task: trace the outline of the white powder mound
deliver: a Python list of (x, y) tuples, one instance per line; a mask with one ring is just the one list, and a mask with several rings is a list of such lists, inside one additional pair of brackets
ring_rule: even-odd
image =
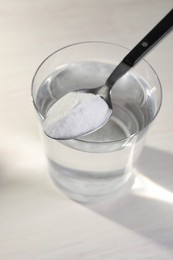
[(43, 123), (44, 131), (47, 135), (53, 138), (60, 139), (65, 139), (74, 138), (88, 133), (102, 126), (109, 118), (112, 112), (109, 108), (106, 102), (98, 95), (93, 94), (89, 93), (79, 92), (70, 92), (57, 101), (49, 110)]

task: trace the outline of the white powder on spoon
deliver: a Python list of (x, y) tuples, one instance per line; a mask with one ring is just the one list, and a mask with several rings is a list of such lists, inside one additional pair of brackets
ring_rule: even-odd
[(50, 137), (58, 139), (69, 139), (86, 134), (95, 130), (103, 125), (109, 118), (112, 112), (112, 111), (108, 106), (106, 102), (98, 95), (92, 94), (91, 93), (77, 92), (74, 91), (67, 94), (60, 99), (54, 104), (52, 106), (48, 111), (45, 119), (43, 124), (44, 132)]

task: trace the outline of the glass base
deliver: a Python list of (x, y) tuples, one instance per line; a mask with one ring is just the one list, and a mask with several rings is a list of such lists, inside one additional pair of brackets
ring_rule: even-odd
[(76, 171), (56, 165), (56, 171), (54, 167), (54, 162), (49, 162), (51, 167), (50, 170), (50, 175), (56, 186), (61, 189), (61, 191), (65, 194), (71, 199), (80, 203), (96, 203), (109, 198), (113, 196), (115, 197), (127, 192), (131, 187), (134, 181), (134, 175), (130, 172), (126, 173), (118, 172), (100, 173), (96, 172), (96, 173)]

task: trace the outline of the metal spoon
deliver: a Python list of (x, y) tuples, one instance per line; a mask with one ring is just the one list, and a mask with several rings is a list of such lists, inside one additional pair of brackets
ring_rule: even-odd
[[(108, 78), (103, 86), (98, 87), (93, 89), (82, 89), (74, 91), (76, 92), (80, 92), (91, 93), (96, 95), (100, 95), (101, 98), (106, 102), (108, 106), (111, 111), (110, 115), (111, 117), (112, 109), (112, 105), (110, 92), (116, 81), (139, 62), (149, 51), (150, 50), (169, 32), (172, 30), (173, 26), (173, 9), (150, 31), (132, 50), (131, 50), (114, 70)], [(46, 130), (45, 128), (44, 130), (45, 134), (54, 139), (70, 139), (78, 137), (78, 135), (74, 135), (67, 138), (58, 138), (49, 134)], [(109, 116), (97, 129), (93, 129), (89, 132), (85, 133), (82, 133), (82, 135), (87, 134), (93, 132), (104, 125), (109, 120)]]
[(88, 93), (99, 94), (107, 103), (110, 108), (112, 108), (112, 106), (110, 92), (116, 81), (139, 62), (144, 56), (169, 32), (173, 29), (173, 9), (151, 30), (131, 51), (130, 51), (114, 70), (108, 78), (103, 86), (91, 89), (84, 89), (78, 90), (76, 91), (80, 91)]

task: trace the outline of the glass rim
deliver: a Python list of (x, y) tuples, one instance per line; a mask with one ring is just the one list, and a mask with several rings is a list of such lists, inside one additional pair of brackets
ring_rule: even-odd
[[(158, 82), (160, 93), (160, 100), (159, 105), (155, 114), (149, 123), (145, 125), (145, 126), (129, 136), (129, 137), (124, 138), (116, 140), (106, 141), (101, 141), (103, 142), (97, 141), (87, 140), (83, 140), (78, 137), (70, 140), (73, 140), (79, 142), (83, 143), (87, 143), (99, 145), (106, 145), (108, 144), (122, 142), (122, 141), (126, 143), (129, 140), (134, 137), (137, 136), (145, 130), (154, 121), (158, 114), (160, 110), (162, 104), (163, 96), (162, 87), (161, 82), (155, 70), (149, 62), (144, 58), (142, 58), (138, 63), (143, 62), (147, 64), (150, 69), (152, 70), (154, 75), (155, 75)], [(69, 44), (54, 51), (50, 54), (44, 59), (43, 60), (37, 68), (32, 79), (31, 86), (31, 94), (32, 102), (37, 113), (40, 117), (42, 119), (44, 119), (42, 115), (39, 111), (37, 107), (33, 96), (34, 88), (34, 83), (37, 75), (43, 64), (50, 58), (57, 53), (68, 48), (70, 48), (74, 46), (90, 44), (105, 44), (114, 46), (125, 50), (130, 51), (130, 49), (119, 44), (111, 42), (103, 41), (82, 41), (80, 42), (76, 42)], [(59, 139), (48, 137), (51, 139), (64, 142), (67, 139)], [(69, 141), (69, 140), (68, 138), (67, 141)]]

